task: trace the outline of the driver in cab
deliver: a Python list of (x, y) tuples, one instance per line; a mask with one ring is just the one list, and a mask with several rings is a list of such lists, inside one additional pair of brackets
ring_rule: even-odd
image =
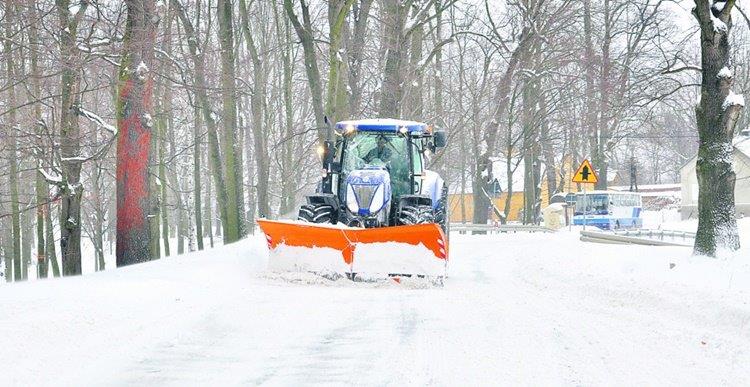
[(370, 163), (374, 161), (372, 160), (378, 159), (385, 163), (389, 161), (391, 157), (391, 150), (386, 146), (388, 142), (384, 136), (379, 136), (377, 140), (377, 146), (370, 150), (364, 158), (364, 162)]

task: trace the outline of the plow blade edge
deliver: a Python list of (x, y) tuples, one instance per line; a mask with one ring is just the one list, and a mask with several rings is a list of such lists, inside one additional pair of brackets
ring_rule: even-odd
[(441, 277), (445, 276), (448, 257), (448, 248), (446, 238), (441, 228), (436, 224), (425, 224), (362, 229), (288, 221), (257, 220), (264, 234), (270, 251), (269, 264), (269, 271), (284, 271), (352, 273), (376, 276), (399, 275), (413, 275)]

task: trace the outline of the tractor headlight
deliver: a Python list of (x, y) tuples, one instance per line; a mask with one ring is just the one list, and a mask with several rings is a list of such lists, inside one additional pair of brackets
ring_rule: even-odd
[(353, 188), (351, 184), (348, 184), (347, 186), (346, 201), (346, 205), (350, 212), (355, 214), (359, 211), (359, 206)]

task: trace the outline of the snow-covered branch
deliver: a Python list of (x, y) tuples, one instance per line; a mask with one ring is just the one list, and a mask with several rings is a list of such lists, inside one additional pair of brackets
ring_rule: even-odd
[(40, 173), (48, 183), (54, 185), (58, 185), (62, 183), (62, 176), (56, 173), (51, 173), (47, 171), (43, 168), (39, 168), (38, 170)]
[(73, 110), (74, 114), (87, 118), (90, 121), (94, 123), (100, 128), (104, 129), (111, 133), (113, 136), (117, 136), (118, 131), (116, 127), (106, 122), (98, 115), (83, 108), (79, 106), (73, 106)]

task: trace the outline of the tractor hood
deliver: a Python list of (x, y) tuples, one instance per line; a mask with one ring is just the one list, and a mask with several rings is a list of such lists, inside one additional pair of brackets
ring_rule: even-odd
[(353, 214), (361, 216), (366, 216), (375, 215), (389, 204), (391, 196), (391, 185), (389, 173), (382, 167), (369, 167), (353, 171), (346, 177), (346, 205), (348, 210)]

